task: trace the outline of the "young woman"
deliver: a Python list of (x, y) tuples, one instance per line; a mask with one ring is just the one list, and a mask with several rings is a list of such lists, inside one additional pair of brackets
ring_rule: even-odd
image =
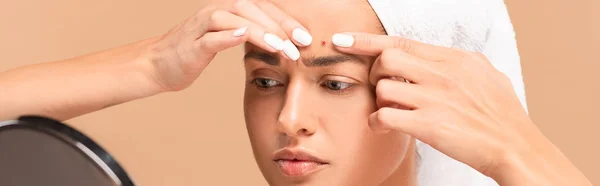
[[(288, 0), (271, 3), (263, 1), (237, 1), (232, 4), (215, 5), (205, 8), (164, 35), (121, 47), (67, 60), (17, 68), (0, 74), (0, 105), (11, 105), (10, 110), (1, 110), (0, 119), (11, 119), (24, 114), (38, 114), (64, 120), (114, 105), (165, 92), (183, 90), (192, 83), (219, 52), (246, 43), (245, 66), (247, 77), (244, 106), (246, 122), (255, 158), (264, 176), (270, 185), (382, 185), (419, 185), (419, 165), (428, 160), (419, 158), (416, 149), (417, 139), (491, 178), (501, 185), (592, 185), (536, 127), (528, 117), (508, 78), (491, 64), (486, 56), (475, 52), (432, 45), (400, 37), (387, 36), (379, 17), (367, 1), (355, 0), (305, 2)], [(466, 185), (474, 180), (464, 180), (464, 183), (447, 183)], [(314, 38), (328, 38), (323, 44)], [(36, 94), (43, 89), (46, 94)]]

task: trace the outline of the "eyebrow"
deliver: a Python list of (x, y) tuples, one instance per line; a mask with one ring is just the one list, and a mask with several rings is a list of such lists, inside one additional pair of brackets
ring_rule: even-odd
[[(302, 60), (307, 67), (324, 67), (333, 65), (344, 62), (356, 62), (361, 64), (368, 65), (368, 62), (361, 58), (355, 55), (345, 54), (337, 54), (339, 55), (319, 56), (304, 57)], [(244, 55), (244, 60), (255, 59), (263, 62), (269, 65), (276, 66), (280, 66), (280, 56), (262, 52), (250, 51)]]

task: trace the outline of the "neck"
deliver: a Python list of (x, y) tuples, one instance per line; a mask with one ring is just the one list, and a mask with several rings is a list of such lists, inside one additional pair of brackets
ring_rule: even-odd
[(397, 169), (388, 179), (383, 182), (380, 186), (417, 186), (417, 171), (416, 173), (417, 164), (416, 141), (413, 139), (411, 142), (407, 152), (401, 164)]

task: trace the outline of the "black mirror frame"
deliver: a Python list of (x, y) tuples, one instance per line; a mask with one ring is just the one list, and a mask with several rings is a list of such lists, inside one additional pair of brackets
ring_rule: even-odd
[(49, 118), (38, 116), (23, 116), (15, 120), (0, 122), (0, 134), (4, 131), (15, 129), (25, 129), (38, 131), (55, 137), (66, 143), (76, 149), (77, 149), (95, 165), (99, 169), (108, 177), (112, 179), (115, 184), (119, 186), (135, 186), (135, 185), (126, 172), (112, 156), (98, 144), (84, 134), (62, 122)]

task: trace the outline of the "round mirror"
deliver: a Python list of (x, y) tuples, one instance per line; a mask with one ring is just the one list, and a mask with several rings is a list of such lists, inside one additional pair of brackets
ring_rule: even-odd
[(8, 121), (0, 122), (0, 185), (5, 186), (122, 186), (133, 186), (134, 184), (124, 170), (113, 157), (88, 137), (63, 123), (47, 118), (32, 116), (26, 116), (14, 121)]

